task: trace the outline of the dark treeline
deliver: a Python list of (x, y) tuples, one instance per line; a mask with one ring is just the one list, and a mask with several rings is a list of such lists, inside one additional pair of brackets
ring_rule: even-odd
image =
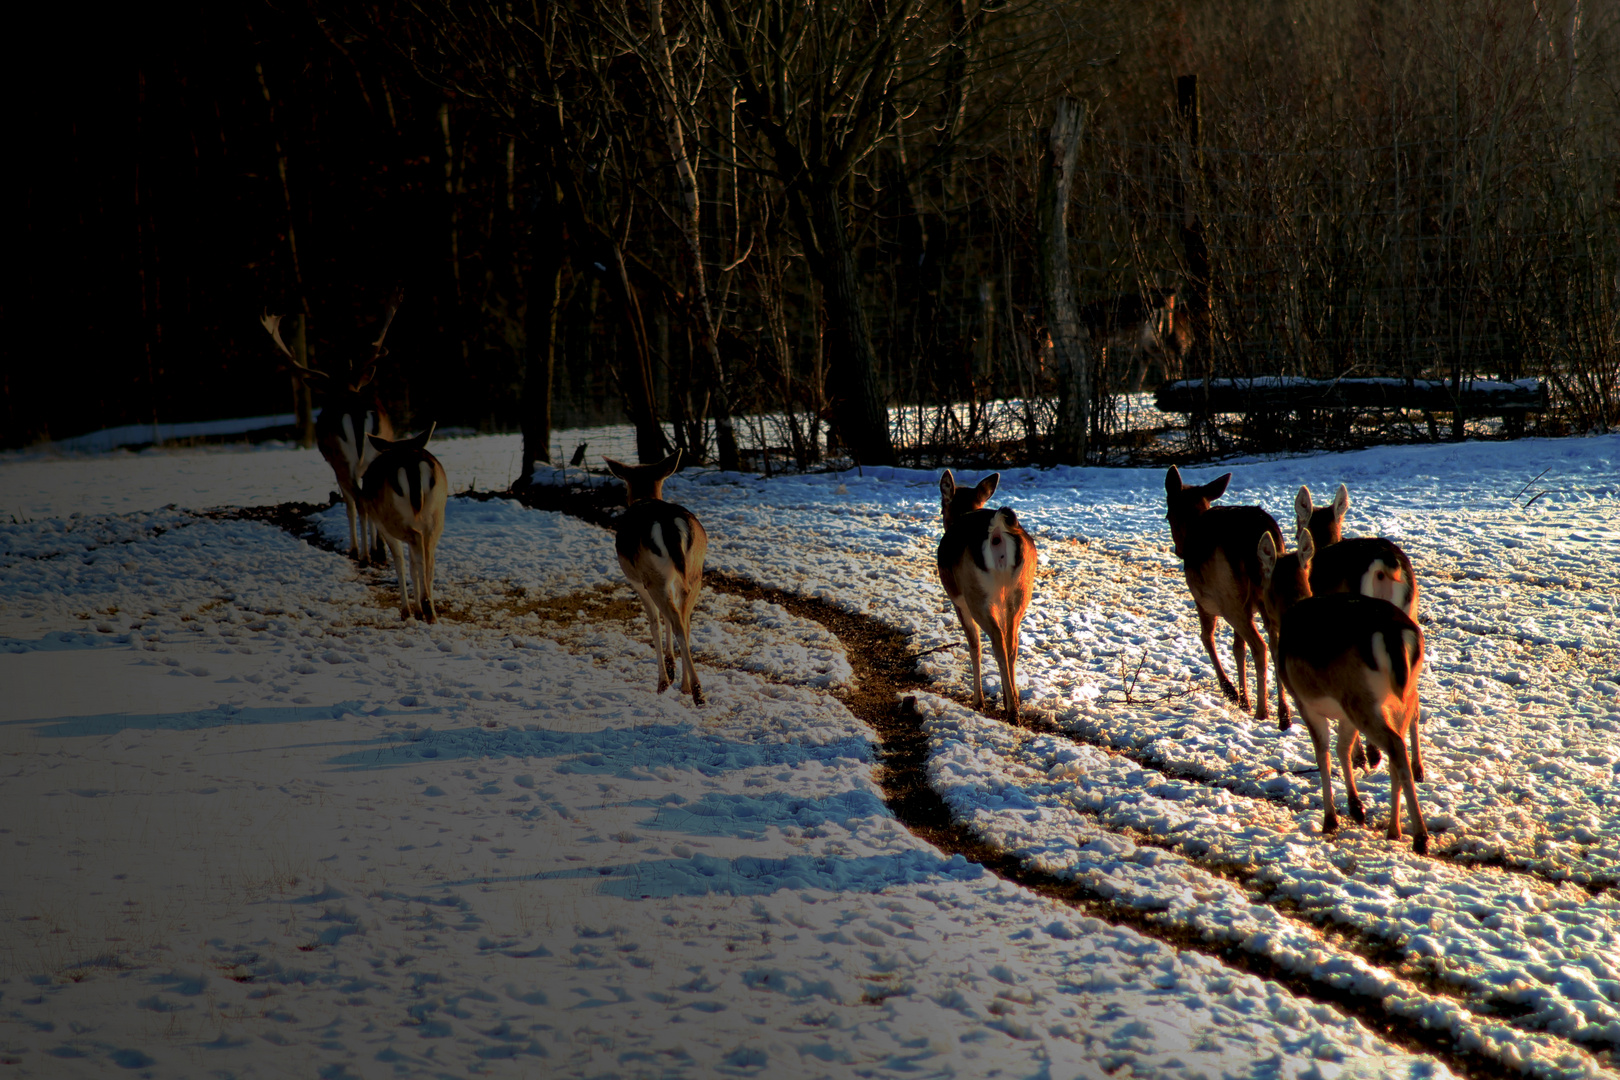
[[(1514, 2), (1143, 0), (1137, 3), (951, 0), (808, 5), (780, 0), (574, 0), (521, 4), (414, 2), (170, 6), (125, 25), (88, 51), (61, 15), (33, 14), (12, 79), (21, 122), (6, 245), (19, 284), (4, 297), (3, 445), (16, 446), (105, 426), (294, 411), (302, 392), (258, 323), (270, 310), (311, 365), (334, 372), (361, 356), (390, 291), (405, 290), (378, 384), (399, 421), (524, 430), (526, 458), (549, 460), (554, 427), (629, 418), (645, 459), (678, 447), (728, 466), (769, 467), (769, 451), (808, 467), (832, 452), (869, 464), (969, 453), (1044, 460), (1104, 460), (1123, 443), (1119, 391), (1152, 376), (1544, 377), (1554, 396), (1542, 430), (1589, 430), (1620, 422), (1616, 88), (1610, 73), (1611, 13), (1581, 0)], [(1133, 304), (1146, 311), (1160, 347), (1153, 366), (1103, 329)], [(1263, 422), (1205, 434), (1263, 444)]]

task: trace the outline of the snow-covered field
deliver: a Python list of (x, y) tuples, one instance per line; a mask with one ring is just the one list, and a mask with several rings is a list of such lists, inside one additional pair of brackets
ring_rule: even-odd
[[(709, 707), (656, 693), (646, 627), (600, 528), (505, 501), (452, 498), (435, 582), (444, 617), (433, 627), (398, 621), (391, 574), (366, 570), (264, 523), (197, 516), (201, 508), (325, 500), (332, 480), (315, 453), (284, 448), (0, 457), (0, 1060), (14, 1075), (451, 1076), (1435, 1076), (1449, 1073), (1605, 1074), (1620, 1040), (1620, 437), (1411, 447), (1236, 465), (1227, 501), (1286, 511), (1299, 484), (1351, 487), (1347, 533), (1394, 537), (1417, 565), (1429, 652), (1423, 683), (1430, 858), (1385, 839), (1387, 773), (1361, 781), (1370, 823), (1325, 839), (1308, 737), (1245, 716), (1219, 696), (1168, 539), (1159, 470), (1007, 470), (994, 503), (1014, 506), (1042, 552), (1021, 665), (1026, 700), (1049, 724), (1018, 730), (965, 709), (965, 654), (932, 571), (939, 516), (936, 473), (900, 470), (772, 478), (688, 471), (665, 487), (709, 528), (708, 567), (875, 617), (907, 632), (936, 693), (921, 694), (931, 785), (977, 837), (1090, 898), (1093, 918), (919, 840), (884, 805), (874, 735), (838, 698), (854, 677), (846, 647), (823, 628), (770, 603), (706, 590), (693, 629)], [(516, 462), (516, 436), (436, 441), (454, 489), (504, 487)], [(1228, 948), (1288, 980), (1264, 980), (1221, 961)], [(324, 535), (347, 544), (340, 506), (318, 516)]]

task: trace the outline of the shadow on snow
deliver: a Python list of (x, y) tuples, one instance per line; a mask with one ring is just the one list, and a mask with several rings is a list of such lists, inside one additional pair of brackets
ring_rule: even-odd
[(610, 775), (620, 779), (653, 781), (659, 779), (654, 770), (669, 768), (694, 770), (708, 776), (751, 767), (790, 766), (805, 762), (847, 759), (870, 761), (872, 749), (869, 739), (853, 736), (822, 745), (783, 743), (742, 743), (703, 733), (688, 724), (665, 724), (628, 728), (606, 728), (588, 732), (472, 728), (419, 730), (390, 736), (368, 748), (333, 757), (327, 762), (341, 772), (419, 766), (426, 761), (442, 762), (480, 758), (533, 757), (569, 757), (555, 767), (560, 774)]

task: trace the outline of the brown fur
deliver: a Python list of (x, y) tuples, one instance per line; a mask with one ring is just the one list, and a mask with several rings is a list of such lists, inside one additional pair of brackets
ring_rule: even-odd
[[(435, 425), (416, 437), (395, 442), (372, 434), (367, 439), (370, 450), (360, 472), (359, 503), (364, 515), (376, 525), (392, 555), (399, 583), (402, 618), (410, 618), (414, 611), (427, 622), (436, 622), (432, 591), (436, 547), (442, 532), (449, 487), (446, 473), (437, 459), (425, 448)], [(407, 593), (407, 570), (402, 545), (410, 552), (410, 589)], [(426, 479), (422, 474), (422, 465), (429, 467)]]
[(1279, 655), (1278, 673), (1310, 731), (1321, 777), (1324, 834), (1337, 829), (1328, 752), (1329, 719), (1338, 720), (1338, 757), (1344, 776), (1350, 813), (1358, 824), (1365, 824), (1365, 812), (1355, 784), (1350, 758), (1358, 735), (1390, 757), (1391, 817), (1386, 836), (1401, 839), (1401, 796), (1406, 795), (1413, 820), (1414, 851), (1427, 854), (1429, 836), (1419, 805), (1404, 740), (1419, 710), (1418, 684), (1423, 662), (1423, 635), (1416, 622), (1388, 601), (1346, 592), (1313, 598), (1309, 585), (1309, 567), (1316, 545), (1306, 531), (1294, 556), (1280, 556), (1269, 535), (1260, 539), (1257, 551), (1263, 570), (1267, 622), (1279, 629), (1272, 642)]
[(367, 437), (373, 434), (392, 441), (394, 432), (373, 382), (379, 360), (388, 353), (383, 343), (403, 297), (397, 288), (389, 297), (371, 356), (356, 369), (351, 362), (345, 378), (336, 380), (330, 373), (301, 365), (278, 333), (281, 316), (265, 314), (260, 322), (291, 365), (309, 378), (309, 387), (322, 397), (322, 409), (315, 426), (317, 448), (332, 470), (346, 508), (350, 533), (350, 555), (363, 564), (370, 561), (381, 538), (365, 514), (360, 497), (362, 465), (368, 458)]
[[(1254, 625), (1253, 617), (1260, 609), (1260, 570), (1256, 554), (1259, 537), (1270, 535), (1279, 549), (1283, 539), (1275, 519), (1261, 507), (1211, 507), (1210, 503), (1224, 493), (1232, 475), (1228, 473), (1201, 487), (1184, 484), (1177, 468), (1172, 465), (1166, 475), (1167, 514), (1176, 554), (1183, 559), (1185, 578), (1200, 618), (1200, 637), (1225, 696), (1247, 710), (1249, 706), (1244, 647), (1253, 652), (1257, 690), (1255, 717), (1267, 719), (1266, 647)], [(1239, 683), (1234, 687), (1215, 652), (1214, 635), (1217, 618), (1224, 619), (1234, 630), (1233, 657)], [(1278, 725), (1284, 731), (1290, 726), (1288, 706), (1278, 687)]]
[(656, 465), (632, 466), (604, 457), (611, 472), (626, 483), (628, 509), (618, 522), (616, 548), (622, 570), (642, 603), (650, 625), (658, 668), (658, 693), (662, 693), (671, 683), (675, 662), (674, 647), (677, 640), (684, 665), (681, 688), (699, 707), (706, 702), (690, 651), (690, 622), (700, 590), (707, 537), (703, 526), (689, 510), (662, 500), (663, 481), (679, 467), (680, 450)]
[[(362, 563), (369, 562), (380, 537), (361, 506), (359, 495), (360, 481), (358, 463), (364, 456), (366, 436), (373, 434), (391, 442), (394, 432), (390, 420), (382, 410), (374, 388), (351, 386), (340, 392), (326, 392), (316, 427), (316, 446), (332, 470), (348, 515), (351, 541), (349, 554)], [(351, 467), (351, 452), (355, 461)]]
[(999, 474), (992, 474), (972, 488), (959, 488), (950, 470), (944, 471), (940, 483), (945, 531), (937, 550), (937, 567), (941, 583), (954, 607), (968, 643), (976, 708), (984, 709), (980, 640), (980, 627), (987, 634), (1001, 674), (1006, 720), (1017, 722), (1019, 705), (1016, 677), (1019, 629), (1032, 595), (1037, 553), (1032, 540), (1009, 508), (990, 511), (982, 509), (999, 482)]
[[(1345, 592), (1380, 598), (1395, 604), (1414, 622), (1418, 621), (1419, 587), (1409, 558), (1400, 547), (1384, 537), (1343, 538), (1342, 524), (1350, 502), (1347, 487), (1341, 482), (1331, 505), (1315, 508), (1308, 487), (1302, 485), (1295, 500), (1297, 534), (1310, 533), (1317, 553), (1311, 561), (1310, 588), (1313, 596)], [(1421, 783), (1425, 778), (1420, 738), (1420, 717), (1414, 716), (1410, 729), (1411, 763), (1415, 779)], [(1369, 746), (1371, 763), (1377, 766), (1380, 752), (1376, 746)]]
[[(1179, 377), (1182, 357), (1191, 345), (1190, 325), (1183, 306), (1181, 315), (1177, 316), (1177, 297), (1174, 290), (1154, 287), (1087, 303), (1079, 311), (1080, 319), (1088, 330), (1093, 350), (1099, 358), (1100, 370), (1111, 370), (1115, 388), (1138, 393), (1145, 384), (1156, 385)], [(1108, 362), (1117, 351), (1130, 355), (1130, 365), (1111, 366)]]

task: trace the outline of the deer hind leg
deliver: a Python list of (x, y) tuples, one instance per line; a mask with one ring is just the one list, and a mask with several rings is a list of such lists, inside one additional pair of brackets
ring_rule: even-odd
[(1017, 666), (1019, 647), (1019, 635), (1022, 612), (1010, 607), (1006, 614), (1003, 629), (1006, 664), (1003, 679), (1009, 708), (1008, 719), (1013, 722), (1017, 721), (1018, 711), (1021, 705), (1017, 682)]
[(641, 601), (648, 620), (655, 657), (658, 668), (657, 693), (663, 693), (671, 683), (671, 667), (666, 660), (666, 654), (663, 619), (650, 594), (644, 586), (632, 580), (634, 590)]
[[(357, 539), (357, 515), (356, 498), (349, 485), (340, 485), (340, 493), (345, 505), (348, 521), (351, 543), (349, 551), (350, 556), (363, 563), (365, 562), (364, 552), (360, 550), (359, 543)], [(364, 534), (364, 515), (362, 511), (358, 516), (361, 523), (360, 530), (360, 536)]]
[(1338, 819), (1332, 793), (1332, 768), (1329, 755), (1329, 727), (1327, 717), (1302, 701), (1297, 701), (1299, 713), (1304, 721), (1311, 738), (1319, 772), (1323, 814), (1322, 830), (1325, 835), (1337, 832)]
[(437, 532), (424, 534), (423, 543), (425, 558), (424, 584), (427, 597), (427, 611), (429, 621), (436, 621), (436, 610), (433, 605), (431, 593), (434, 579), (436, 554), (436, 547), (439, 537)]
[(1339, 762), (1344, 775), (1349, 813), (1353, 820), (1359, 825), (1365, 825), (1366, 820), (1365, 809), (1356, 786), (1351, 757), (1358, 735), (1356, 727), (1347, 719), (1341, 719), (1338, 724), (1337, 739)]
[(368, 565), (387, 562), (386, 546), (381, 536), (381, 532), (373, 518), (365, 511), (364, 506), (357, 506), (358, 537), (359, 543), (359, 561), (364, 565)]
[(1245, 612), (1237, 622), (1232, 624), (1234, 628), (1234, 658), (1238, 672), (1240, 701), (1247, 708), (1247, 681), (1243, 654), (1245, 644), (1253, 654), (1256, 688), (1255, 718), (1265, 721), (1269, 716), (1269, 705), (1267, 695), (1266, 668), (1267, 656), (1266, 647), (1253, 622), (1251, 613)]
[(695, 582), (688, 581), (679, 609), (681, 638), (685, 668), (685, 682), (690, 685), (682, 688), (689, 690), (695, 705), (702, 706), (707, 702), (691, 654), (689, 641), (691, 620), (701, 585), (701, 579)]
[(1239, 702), (1238, 692), (1229, 679), (1220, 661), (1215, 649), (1214, 636), (1217, 616), (1206, 612), (1200, 607), (1198, 613), (1200, 621), (1200, 639), (1214, 668), (1223, 693), (1229, 701)]
[(1401, 795), (1403, 791), (1410, 806), (1413, 830), (1413, 849), (1416, 854), (1425, 855), (1429, 852), (1429, 835), (1418, 800), (1414, 782), (1414, 769), (1407, 756), (1407, 749), (1399, 735), (1393, 733), (1390, 742), (1389, 755), (1391, 786), (1391, 819), (1386, 835), (1390, 839), (1401, 839)]
[(975, 708), (982, 710), (984, 706), (984, 698), (982, 690), (980, 636), (978, 627), (971, 615), (959, 604), (953, 604), (967, 640), (971, 671), (972, 689)]
[(1008, 722), (1016, 723), (1018, 716), (1018, 697), (1013, 668), (1014, 660), (1009, 640), (1010, 636), (1006, 627), (997, 625), (993, 624), (985, 628), (998, 668), (1001, 679), (1004, 716)]
[(417, 599), (417, 605), (423, 619), (430, 623), (437, 622), (432, 597), (431, 561), (425, 535), (420, 531), (413, 533), (411, 545), (413, 568), (413, 590)]
[(1419, 725), (1421, 710), (1415, 703), (1411, 711), (1409, 729), (1409, 736), (1411, 749), (1410, 762), (1411, 773), (1414, 780), (1420, 782), (1426, 780), (1419, 735)]
[(400, 604), (401, 619), (409, 619), (411, 616), (409, 587), (404, 552), (401, 543), (391, 536), (385, 536), (386, 543), (391, 553), (398, 581)]
[(1287, 694), (1283, 677), (1281, 656), (1274, 641), (1271, 647), (1273, 663), (1273, 674), (1277, 692), (1278, 704), (1278, 714), (1277, 723), (1279, 731), (1289, 731), (1292, 725), (1292, 719), (1287, 702)]
[(690, 618), (692, 612), (694, 593), (687, 589), (677, 604), (672, 604), (672, 634), (678, 635), (681, 659), (683, 665), (682, 692), (692, 695), (694, 705), (702, 706), (706, 701), (691, 653), (690, 640)]

